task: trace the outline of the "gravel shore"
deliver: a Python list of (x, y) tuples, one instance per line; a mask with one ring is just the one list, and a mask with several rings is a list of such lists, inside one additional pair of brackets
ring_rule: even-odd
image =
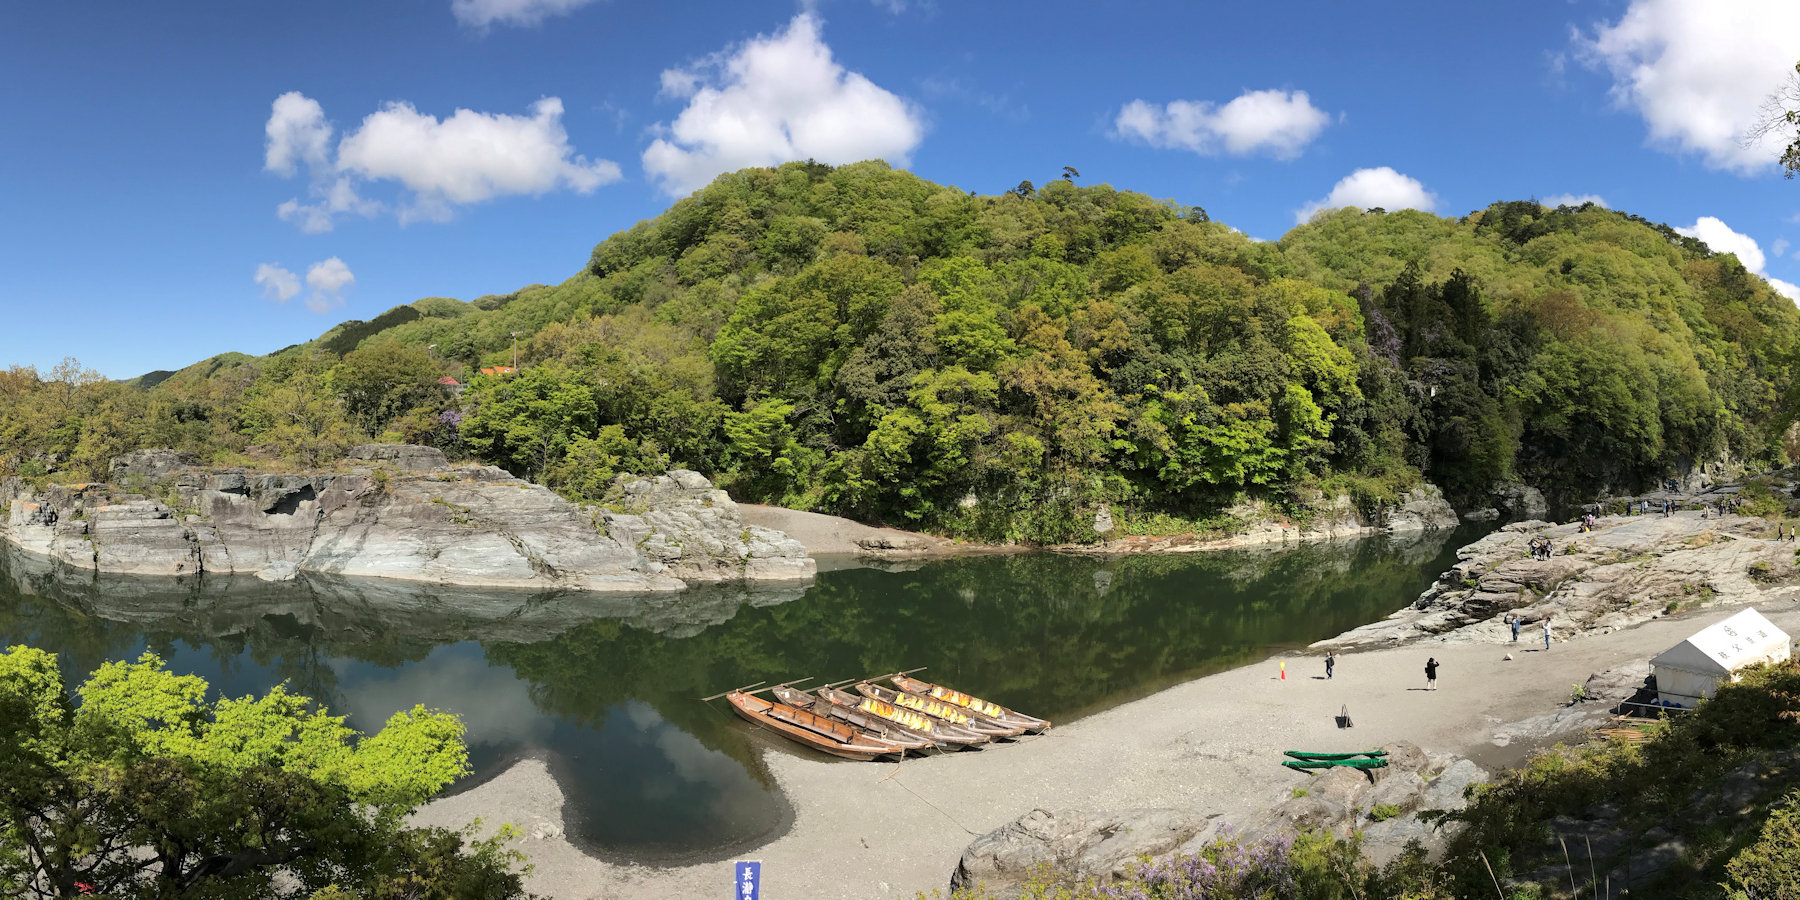
[[(1355, 750), (1400, 740), (1468, 757), (1488, 768), (1513, 764), (1536, 746), (1508, 725), (1553, 711), (1590, 675), (1645, 659), (1737, 609), (1715, 607), (1558, 642), (1546, 653), (1538, 643), (1424, 641), (1399, 647), (1341, 653), (1330, 681), (1318, 656), (1289, 655), (1198, 679), (1007, 746), (886, 764), (840, 762), (786, 747), (766, 751), (766, 763), (797, 813), (790, 830), (744, 857), (762, 860), (768, 896), (852, 900), (903, 898), (943, 888), (970, 840), (1037, 808), (1118, 810), (1169, 806), (1240, 818), (1276, 804), (1307, 777), (1278, 766), (1283, 749)], [(704, 897), (721, 894), (733, 877), (730, 860), (669, 868), (622, 865), (591, 858), (560, 836), (562, 795), (542, 761), (525, 760), (480, 787), (426, 806), (417, 821), (459, 827), (474, 818), (520, 825), (528, 834), (521, 844), (535, 866), (530, 889), (561, 900)], [(1791, 634), (1800, 631), (1800, 608), (1790, 599), (1757, 607)], [(1439, 659), (1438, 691), (1426, 693), (1422, 667), (1428, 655)], [(1333, 718), (1347, 706), (1356, 727), (1340, 731)]]

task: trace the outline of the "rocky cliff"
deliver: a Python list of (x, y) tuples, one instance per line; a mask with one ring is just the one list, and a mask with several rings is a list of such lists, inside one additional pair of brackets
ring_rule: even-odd
[(323, 474), (271, 474), (198, 468), (171, 451), (139, 451), (114, 460), (111, 482), (35, 487), (15, 477), (0, 483), (0, 502), (6, 509), (0, 540), (74, 568), (133, 575), (250, 574), (272, 581), (291, 579), (300, 572), (486, 587), (639, 592), (680, 591), (690, 583), (805, 580), (817, 569), (800, 545), (779, 532), (744, 524), (733, 501), (699, 474), (682, 470), (654, 478), (621, 477), (619, 510), (581, 507), (492, 466), (450, 466), (434, 448), (397, 445), (358, 447), (340, 470)]
[[(1313, 514), (1306, 522), (1295, 522), (1265, 502), (1251, 501), (1230, 508), (1230, 515), (1243, 524), (1233, 533), (1119, 537), (1093, 544), (1067, 545), (1056, 549), (1078, 552), (1119, 553), (1152, 552), (1193, 552), (1356, 538), (1382, 534), (1407, 535), (1456, 527), (1461, 521), (1438, 487), (1427, 483), (1404, 494), (1393, 504), (1364, 512), (1350, 496), (1320, 497), (1312, 502)], [(1096, 518), (1095, 530), (1104, 535), (1114, 529), (1110, 513), (1103, 520)]]

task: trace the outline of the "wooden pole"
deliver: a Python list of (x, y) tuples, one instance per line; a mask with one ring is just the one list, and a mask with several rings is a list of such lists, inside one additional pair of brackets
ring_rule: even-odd
[(741, 689), (748, 693), (759, 693), (771, 691), (778, 687), (786, 687), (798, 683), (810, 680), (813, 676), (806, 676), (806, 677), (775, 685), (757, 688), (755, 690)]
[(705, 702), (720, 698), (732, 693), (740, 692), (756, 688), (764, 684), (765, 682), (760, 681), (755, 683), (737, 688), (707, 697), (700, 698), (701, 702)]

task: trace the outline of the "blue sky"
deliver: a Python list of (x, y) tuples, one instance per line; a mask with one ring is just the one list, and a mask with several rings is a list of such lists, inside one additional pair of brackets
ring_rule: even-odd
[(1743, 148), (1739, 136), (1800, 60), (1800, 4), (1787, 0), (1579, 0), (1563, 3), (951, 3), (946, 0), (843, 0), (653, 4), (608, 0), (418, 0), (268, 4), (219, 2), (10, 4), (0, 22), (0, 363), (49, 367), (69, 354), (114, 378), (180, 366), (228, 349), (261, 354), (424, 296), (476, 297), (573, 275), (599, 240), (659, 211), (719, 170), (809, 156), (831, 163), (881, 155), (930, 179), (985, 193), (1052, 179), (1068, 164), (1096, 182), (1193, 203), (1257, 238), (1275, 239), (1317, 205), (1413, 205), (1456, 216), (1501, 199), (1595, 195), (1611, 206), (1688, 229), (1782, 283), (1800, 282), (1800, 183), (1783, 181), (1768, 148)]

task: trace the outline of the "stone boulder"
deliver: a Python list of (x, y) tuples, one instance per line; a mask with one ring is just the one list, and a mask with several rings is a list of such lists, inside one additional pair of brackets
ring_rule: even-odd
[(1549, 506), (1544, 496), (1537, 488), (1518, 483), (1508, 483), (1497, 484), (1493, 493), (1495, 505), (1512, 517), (1522, 519), (1545, 519), (1549, 513)]
[(623, 474), (616, 479), (613, 496), (625, 512), (604, 512), (602, 526), (618, 543), (633, 547), (675, 576), (692, 583), (737, 580), (803, 580), (815, 577), (818, 566), (799, 542), (778, 531), (744, 523), (738, 504), (701, 474), (687, 470), (673, 470), (666, 475), (646, 478)]
[(1400, 506), (1389, 513), (1385, 528), (1390, 532), (1401, 532), (1431, 530), (1456, 527), (1460, 522), (1459, 516), (1444, 497), (1440, 489), (1433, 485), (1425, 484), (1402, 495)]
[(353, 447), (346, 456), (347, 461), (373, 463), (404, 473), (423, 473), (443, 470), (450, 467), (441, 449), (431, 447), (406, 444), (368, 444)]
[[(1387, 745), (1389, 766), (1375, 773), (1346, 768), (1328, 769), (1304, 782), (1305, 792), (1247, 819), (1240, 825), (1188, 810), (1144, 809), (1116, 813), (1060, 812), (1038, 809), (969, 843), (951, 879), (952, 890), (982, 886), (993, 896), (1012, 897), (1035, 868), (1048, 865), (1063, 877), (1106, 883), (1127, 874), (1139, 858), (1197, 854), (1210, 842), (1229, 834), (1249, 843), (1302, 830), (1326, 830), (1341, 834), (1349, 827), (1366, 828), (1383, 861), (1398, 853), (1408, 838), (1428, 839), (1441, 833), (1417, 818), (1425, 810), (1461, 810), (1466, 786), (1486, 779), (1486, 773), (1470, 761), (1446, 754), (1430, 754), (1409, 741)], [(1380, 822), (1373, 821), (1374, 808), (1391, 805), (1398, 813)]]
[(1141, 856), (1165, 856), (1210, 827), (1209, 819), (1170, 809), (1143, 809), (1119, 813), (1053, 812), (1039, 808), (975, 840), (966, 848), (951, 879), (952, 890), (982, 885), (991, 893), (1014, 894), (1035, 868), (1047, 864), (1064, 873), (1110, 880), (1126, 873)]

